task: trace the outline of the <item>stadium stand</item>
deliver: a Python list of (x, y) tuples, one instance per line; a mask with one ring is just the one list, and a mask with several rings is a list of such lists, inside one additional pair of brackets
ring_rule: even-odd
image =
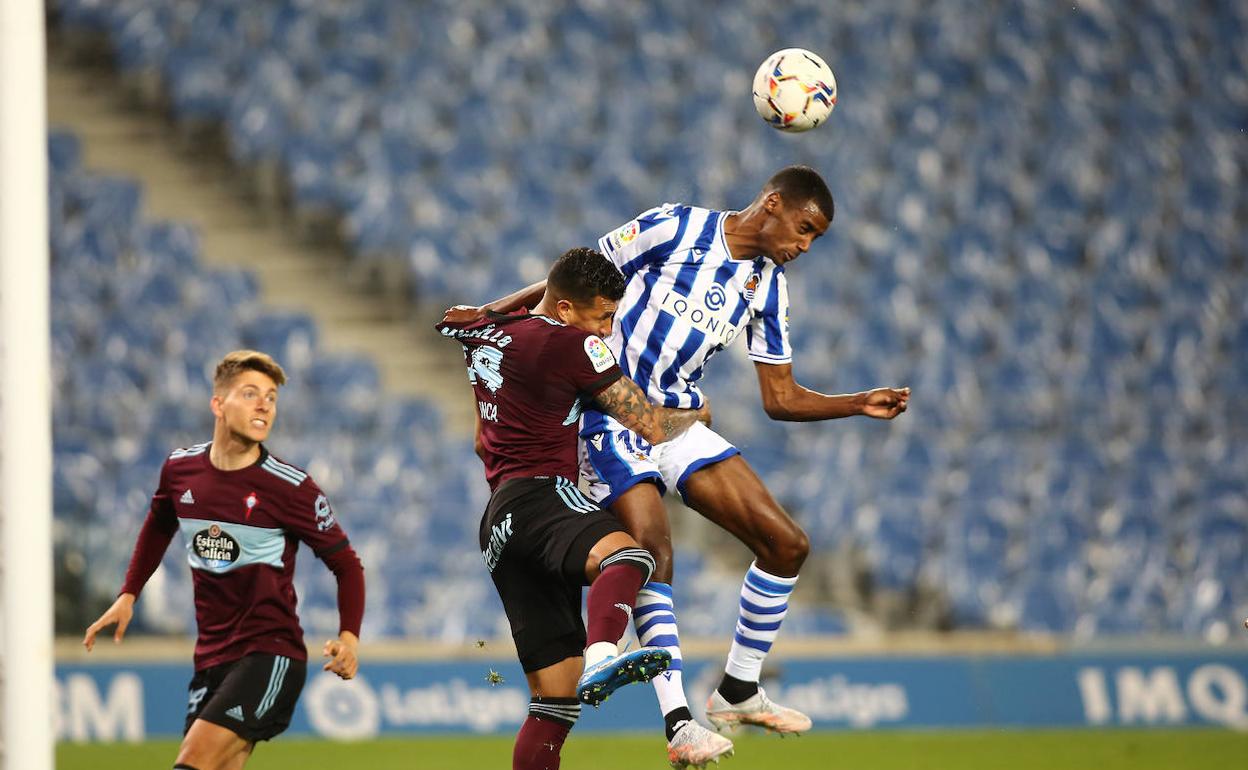
[[(540, 277), (550, 257), (667, 198), (722, 207), (744, 204), (775, 167), (801, 161), (824, 171), (838, 200), (838, 219), (825, 238), (790, 271), (798, 379), (836, 392), (894, 383), (915, 388), (910, 413), (894, 424), (776, 425), (762, 416), (749, 363), (726, 357), (707, 378), (717, 421), (811, 533), (817, 553), (855, 559), (870, 594), (941, 605), (941, 624), (1096, 635), (1175, 634), (1220, 642), (1248, 611), (1248, 420), (1232, 399), (1248, 385), (1248, 17), (1243, 4), (1222, 0), (1193, 15), (1171, 2), (1056, 4), (1044, 2), (840, 4), (747, 2), (709, 12), (707, 3), (506, 2), (222, 2), (62, 0), (60, 25), (107, 35), (122, 73), (158, 79), (176, 119), (220, 125), (234, 164), (277, 173), (295, 210), (339, 217), (354, 259), (399, 262), (409, 274), (414, 302), (482, 301)], [(53, 228), (56, 274), (58, 516), (70, 523), (139, 509), (151, 475), (130, 477), (159, 446), (186, 423), (184, 404), (203, 394), (201, 341), (255, 340), (300, 363), (289, 411), (289, 460), (307, 465), (362, 522), (354, 526), (376, 573), (375, 632), (448, 638), (482, 632), (474, 607), (493, 598), (463, 536), (482, 493), (466, 446), (439, 457), (429, 445), (432, 417), (415, 405), (391, 405), (405, 420), (378, 419), (368, 365), (315, 356), (315, 331), (296, 319), (246, 318), (232, 331), (206, 312), (252, 290), (245, 275), (192, 275), (194, 234), (136, 218), (141, 190), (75, 169), (72, 138), (53, 136)], [(766, 130), (749, 109), (749, 76), (768, 51), (793, 44), (821, 51), (839, 76), (842, 101), (827, 128), (797, 138)], [(683, 630), (721, 634), (736, 594), (701, 578), (698, 554), (682, 554)], [(98, 575), (118, 574), (119, 553), (89, 548), (99, 530), (74, 528)], [(187, 360), (173, 375), (137, 352), (157, 349)], [(813, 611), (793, 631), (837, 629), (835, 614)], [(323, 587), (308, 587), (312, 623), (325, 608)], [(346, 393), (347, 408), (327, 411), (316, 400)], [(448, 607), (438, 586), (460, 586)]]

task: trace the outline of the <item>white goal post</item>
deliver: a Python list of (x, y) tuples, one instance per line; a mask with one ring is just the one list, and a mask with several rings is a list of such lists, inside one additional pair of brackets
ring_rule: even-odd
[(0, 719), (0, 767), (4, 770), (51, 770), (53, 763), (52, 543), (50, 353), (45, 41), (43, 0), (0, 0), (0, 694), (4, 706)]

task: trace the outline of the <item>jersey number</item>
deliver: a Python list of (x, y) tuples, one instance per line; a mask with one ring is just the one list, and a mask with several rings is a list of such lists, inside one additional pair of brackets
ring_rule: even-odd
[(502, 386), (504, 380), (501, 370), (503, 352), (496, 348), (483, 346), (474, 349), (470, 357), (470, 363), (468, 368), (469, 378), (473, 383), (479, 382), (493, 393), (497, 392)]

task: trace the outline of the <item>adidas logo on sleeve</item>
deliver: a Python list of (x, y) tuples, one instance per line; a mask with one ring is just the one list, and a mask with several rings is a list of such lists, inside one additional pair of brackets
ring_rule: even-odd
[(246, 720), (245, 719), (241, 706), (234, 706), (226, 711), (225, 715), (237, 720), (241, 722)]
[(192, 492), (189, 488), (183, 493), (179, 501), (183, 504), (194, 504), (195, 502)]

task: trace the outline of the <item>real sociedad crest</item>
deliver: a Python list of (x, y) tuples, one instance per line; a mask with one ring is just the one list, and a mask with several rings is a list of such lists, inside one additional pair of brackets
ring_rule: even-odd
[(746, 281), (743, 295), (747, 302), (752, 302), (758, 286), (761, 281), (761, 274), (755, 271)]

